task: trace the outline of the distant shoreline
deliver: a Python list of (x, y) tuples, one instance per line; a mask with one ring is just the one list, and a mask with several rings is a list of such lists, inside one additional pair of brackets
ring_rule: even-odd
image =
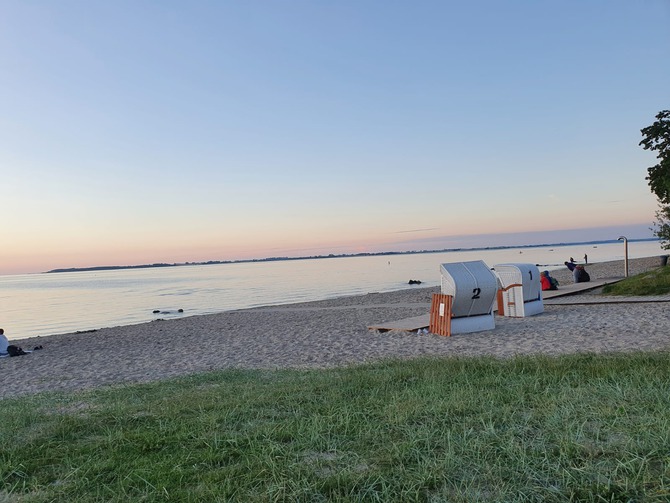
[[(610, 244), (619, 240), (601, 240), (599, 241), (587, 241), (560, 243), (536, 244), (504, 246), (477, 247), (471, 248), (455, 248), (432, 250), (401, 251), (397, 252), (390, 251), (382, 252), (367, 252), (351, 254), (334, 254), (296, 257), (273, 257), (254, 259), (247, 259), (216, 261), (173, 263), (160, 263), (137, 265), (103, 266), (60, 268), (49, 270), (45, 274), (56, 273), (135, 269), (193, 266), (264, 262), (321, 259), (356, 257), (401, 255), (458, 252), (467, 251), (494, 250), (525, 248), (537, 248), (579, 245)], [(656, 238), (643, 238), (641, 239), (628, 239), (629, 242), (661, 241)]]

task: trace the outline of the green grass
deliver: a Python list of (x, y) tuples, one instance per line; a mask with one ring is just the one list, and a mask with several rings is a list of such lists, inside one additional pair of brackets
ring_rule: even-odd
[(605, 286), (603, 290), (603, 294), (610, 295), (635, 296), (654, 295), (664, 295), (670, 293), (670, 266), (656, 268), (647, 272), (627, 278), (617, 283)]
[(485, 358), (426, 359), (323, 371), (226, 371), (148, 385), (136, 385), (69, 394), (47, 394), (0, 401), (0, 501), (214, 502), (219, 501), (264, 502), (374, 501), (385, 502), (456, 502), (669, 501), (670, 493), (670, 357), (668, 353), (607, 356), (526, 357), (509, 360)]

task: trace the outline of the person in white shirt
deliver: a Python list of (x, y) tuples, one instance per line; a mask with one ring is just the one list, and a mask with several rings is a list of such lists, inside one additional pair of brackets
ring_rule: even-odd
[(6, 336), (4, 334), (4, 329), (0, 328), (0, 355), (4, 355), (7, 354), (8, 340)]

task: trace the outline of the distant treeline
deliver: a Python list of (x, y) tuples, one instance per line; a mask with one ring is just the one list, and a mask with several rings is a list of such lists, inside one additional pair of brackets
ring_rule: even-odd
[[(63, 268), (55, 269), (45, 272), (52, 273), (115, 270), (122, 269), (133, 269), (152, 268), (223, 264), (282, 261), (353, 257), (402, 255), (469, 251), (492, 250), (547, 247), (555, 247), (577, 245), (588, 245), (614, 243), (619, 240), (595, 241), (563, 243), (556, 243), (536, 245), (521, 245), (466, 248), (454, 248), (434, 250), (422, 250), (395, 252), (368, 252), (352, 254), (335, 254), (293, 257), (272, 257), (256, 259), (249, 259), (217, 261), (174, 263), (159, 263), (139, 265), (105, 266), (100, 266), (77, 268)], [(628, 241), (654, 241), (658, 238), (648, 238), (646, 239), (631, 239)]]

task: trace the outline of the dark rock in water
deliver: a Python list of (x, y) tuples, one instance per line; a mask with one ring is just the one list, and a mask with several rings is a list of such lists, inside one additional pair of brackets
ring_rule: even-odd
[(408, 283), (408, 284), (413, 285), (417, 285), (423, 283), (419, 280), (410, 279)]
[(183, 313), (184, 311), (184, 310), (180, 308), (179, 310), (178, 308), (178, 312), (180, 313)]
[(153, 310), (153, 314), (157, 314), (160, 313), (160, 310)]

